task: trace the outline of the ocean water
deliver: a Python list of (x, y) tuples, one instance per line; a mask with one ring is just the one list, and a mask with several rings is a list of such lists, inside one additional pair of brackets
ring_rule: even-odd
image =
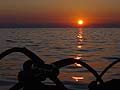
[[(0, 29), (0, 53), (1, 53), (6, 50), (15, 47), (25, 47), (30, 50), (36, 54), (42, 59), (43, 59), (45, 63), (49, 64), (56, 61), (67, 58), (79, 58), (86, 63), (96, 70), (99, 74), (103, 71), (105, 67), (119, 58), (120, 58), (120, 28), (16, 28), (12, 29)], [(73, 64), (68, 66), (67, 66), (60, 69), (60, 74), (58, 77), (64, 84), (66, 87), (75, 90), (88, 90), (88, 86), (90, 82), (96, 79), (88, 70), (80, 65)], [(22, 65), (28, 58), (24, 55), (20, 53), (12, 53), (7, 56), (0, 61), (0, 90), (7, 90), (17, 82), (17, 76), (18, 72), (22, 69)], [(105, 82), (114, 78), (119, 79), (120, 79), (120, 63), (115, 64), (110, 70), (107, 71), (103, 77), (103, 79)], [(47, 80), (43, 83), (53, 83), (49, 80)]]

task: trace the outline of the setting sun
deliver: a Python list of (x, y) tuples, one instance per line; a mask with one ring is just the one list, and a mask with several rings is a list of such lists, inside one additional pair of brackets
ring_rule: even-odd
[(84, 23), (83, 20), (78, 20), (78, 24), (81, 25)]

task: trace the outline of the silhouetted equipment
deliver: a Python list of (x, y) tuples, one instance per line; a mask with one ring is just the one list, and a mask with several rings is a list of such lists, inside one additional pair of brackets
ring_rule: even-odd
[[(73, 58), (69, 58), (57, 61), (50, 64), (45, 64), (44, 61), (35, 54), (29, 50), (25, 48), (21, 48), (15, 47), (16, 48), (9, 49), (5, 51), (0, 54), (0, 59), (1, 59), (7, 55), (14, 52), (20, 52), (24, 54), (30, 58), (30, 60), (25, 61), (23, 65), (23, 70), (18, 73), (18, 83), (17, 83), (12, 87), (8, 90), (21, 90), (19, 89), (23, 88), (23, 90), (69, 90), (69, 89), (65, 87), (63, 83), (60, 81), (58, 77), (59, 73), (59, 69), (68, 65), (76, 63), (80, 64), (87, 69), (95, 76), (96, 80), (97, 81), (93, 81), (88, 85), (89, 90), (120, 90), (120, 79), (113, 79), (109, 81), (105, 82), (102, 80), (102, 76), (114, 65), (120, 61), (120, 59), (119, 59), (115, 61), (105, 68), (101, 74), (100, 75), (91, 67), (87, 64), (81, 60), (78, 60)], [(47, 85), (41, 81), (45, 81), (46, 79), (47, 78), (48, 78), (53, 81), (56, 85)], [(99, 81), (99, 85), (98, 83)]]

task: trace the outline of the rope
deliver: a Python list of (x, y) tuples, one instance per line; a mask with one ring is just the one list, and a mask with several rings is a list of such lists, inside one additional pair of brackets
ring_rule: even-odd
[(66, 59), (62, 59), (64, 60), (57, 61), (53, 63), (51, 64), (53, 64), (57, 67), (59, 68), (72, 64), (76, 63), (80, 64), (84, 67), (88, 69), (88, 71), (89, 71), (96, 77), (96, 81), (97, 79), (102, 85), (103, 81), (96, 71), (94, 69), (84, 62), (80, 60), (77, 60), (73, 58), (68, 58)]
[(39, 65), (44, 64), (44, 61), (41, 59), (35, 54), (29, 50), (25, 48), (21, 48), (15, 47), (16, 48), (12, 48), (5, 51), (0, 54), (0, 60), (6, 56), (7, 55), (14, 52), (20, 52), (24, 54), (29, 57), (32, 61), (39, 64)]

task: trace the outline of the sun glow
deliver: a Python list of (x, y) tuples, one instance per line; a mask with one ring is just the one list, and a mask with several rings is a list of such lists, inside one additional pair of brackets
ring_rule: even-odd
[(81, 25), (83, 25), (84, 21), (82, 20), (78, 20), (78, 24)]

